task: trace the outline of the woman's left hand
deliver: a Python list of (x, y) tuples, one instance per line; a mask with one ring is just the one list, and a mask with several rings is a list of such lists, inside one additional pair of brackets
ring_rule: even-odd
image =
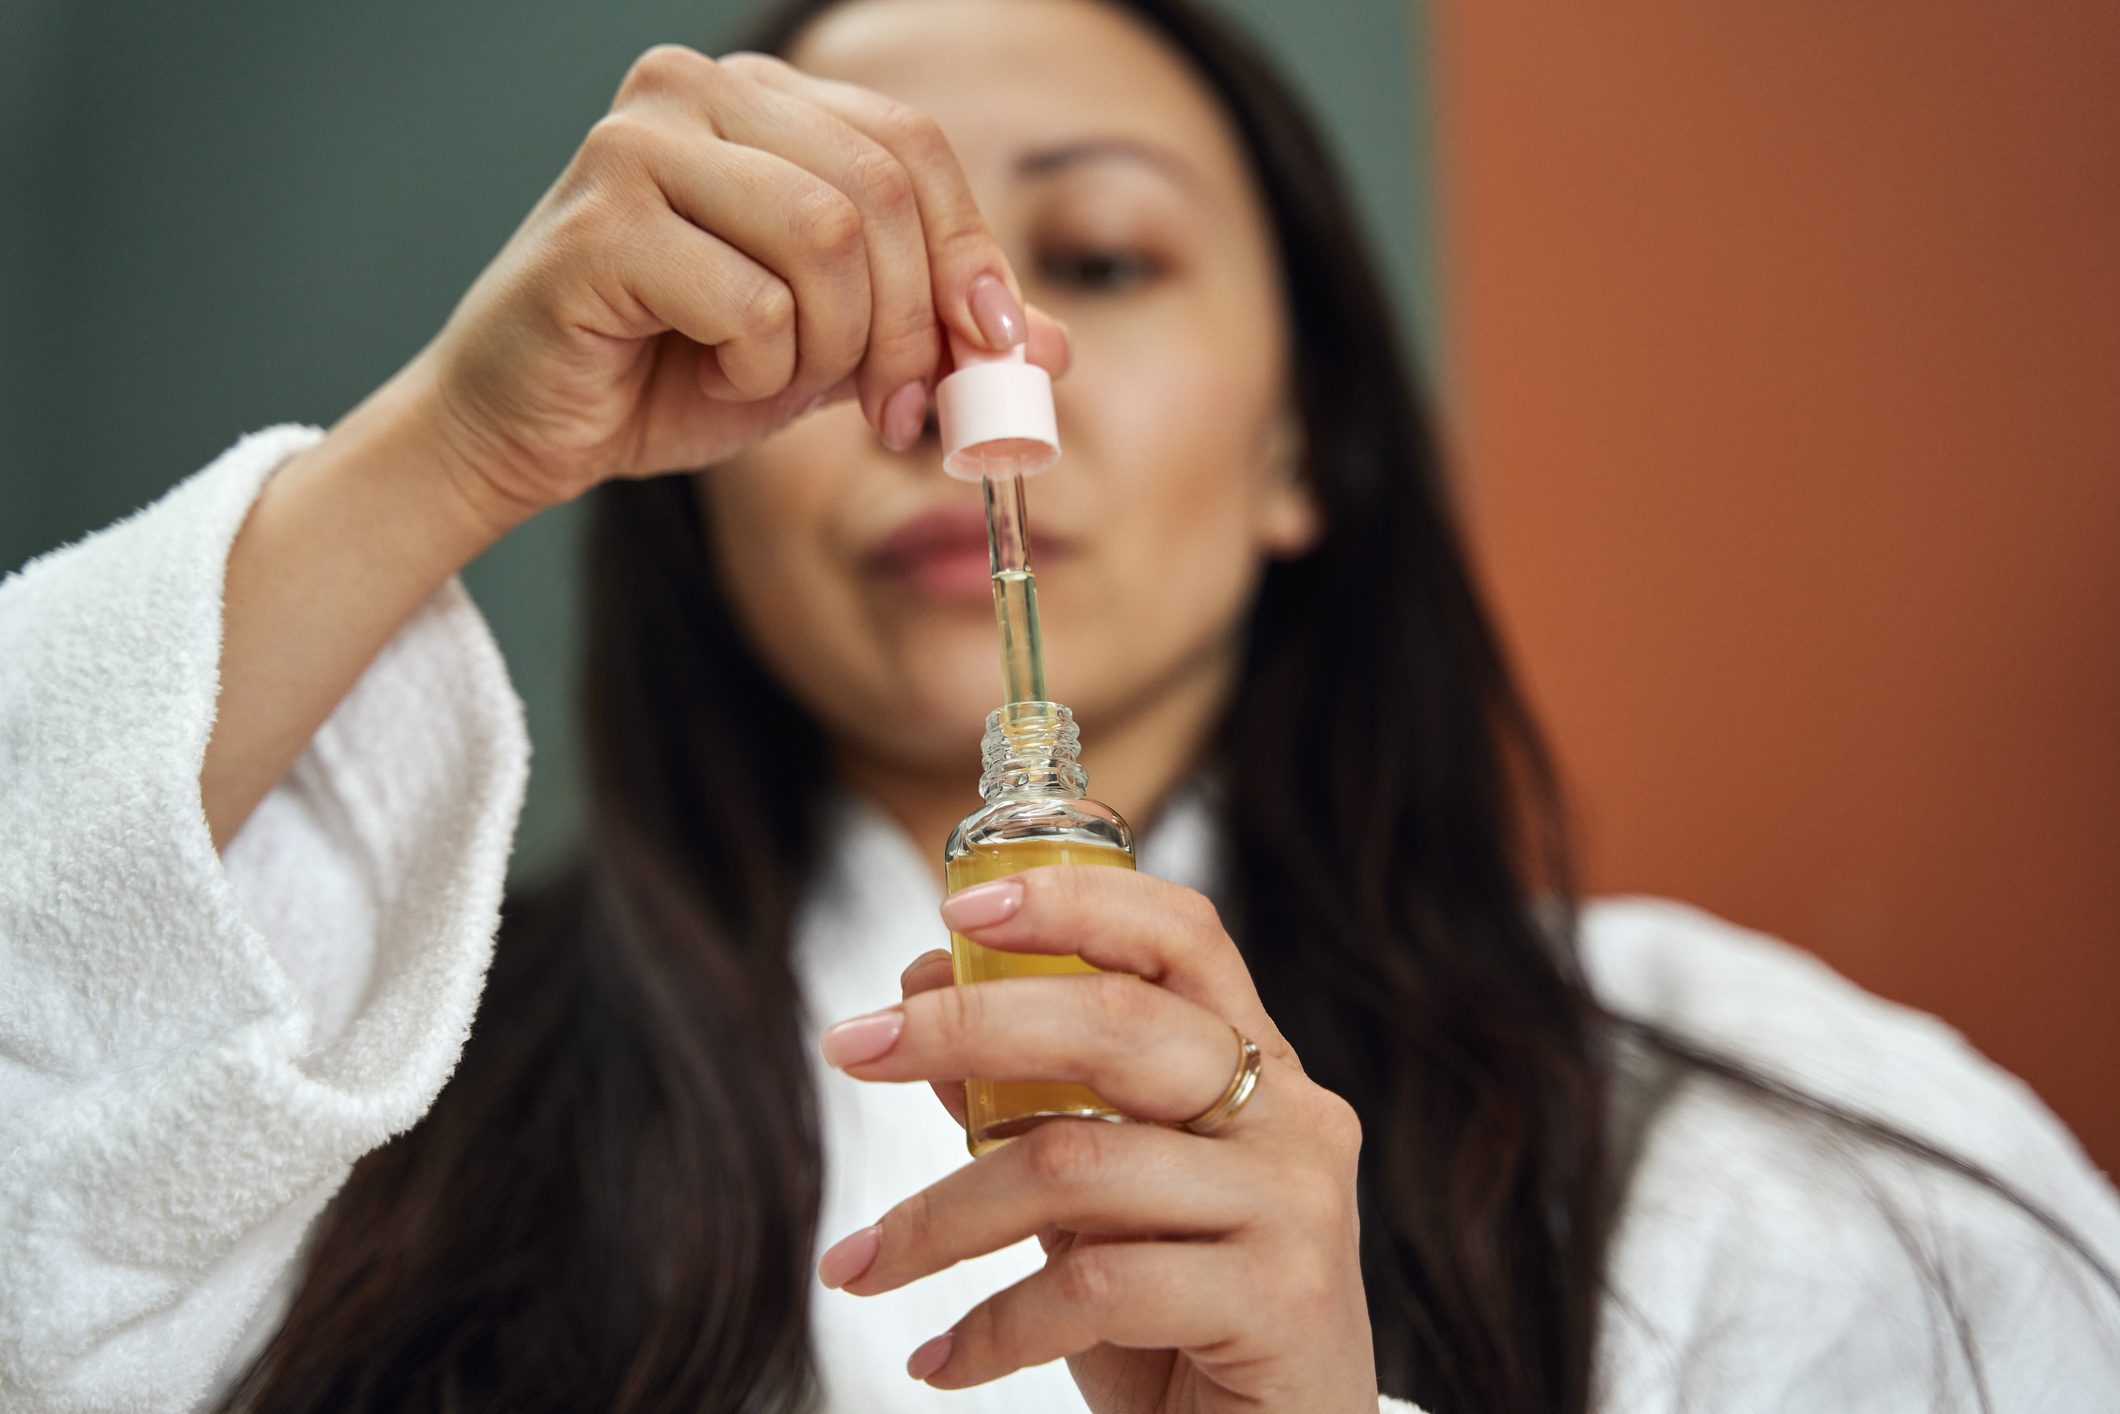
[(976, 1306), (952, 1328), (912, 1352), (907, 1371), (939, 1388), (966, 1388), (1062, 1356), (1096, 1414), (1207, 1414), (1236, 1410), (1375, 1411), (1378, 1398), (1357, 1243), (1356, 1177), (1360, 1127), (1349, 1104), (1310, 1081), (1263, 1007), (1240, 954), (1201, 894), (1131, 870), (1049, 865), (957, 893), (944, 903), (944, 921), (975, 942), (1005, 951), (1079, 955), (1103, 972), (952, 985), (948, 953), (928, 953), (907, 970), (903, 1004), (826, 1031), (824, 1057), (864, 1081), (928, 1080), (961, 1124), (963, 1078), (1081, 1081), (1126, 1115), (1180, 1123), (1213, 1106), (1230, 1084), (1239, 1053), (1232, 1026), (1259, 1045), (1264, 1066), (1251, 1100), (1211, 1136), (1158, 1125), (1051, 1120), (904, 1201), (824, 1254), (820, 1279), (860, 1295), (877, 1294), (1035, 1234), (1048, 1251), (1042, 1270)]

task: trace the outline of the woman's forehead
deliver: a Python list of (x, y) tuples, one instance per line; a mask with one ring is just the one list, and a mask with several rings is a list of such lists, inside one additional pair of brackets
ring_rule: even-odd
[(828, 12), (805, 31), (789, 58), (809, 72), (862, 85), (920, 109), (937, 119), (975, 185), (1012, 176), (1038, 153), (1091, 140), (1131, 141), (1180, 154), (1209, 180), (1243, 184), (1243, 171), (1235, 141), (1209, 92), (1187, 62), (1140, 22), (1099, 0), (853, 0)]

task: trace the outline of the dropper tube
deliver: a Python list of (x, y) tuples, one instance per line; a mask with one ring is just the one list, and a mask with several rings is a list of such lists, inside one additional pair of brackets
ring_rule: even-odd
[(1006, 703), (1044, 703), (1047, 699), (1035, 580), (1032, 568), (1022, 475), (981, 478), (989, 545), (993, 597), (1000, 640)]

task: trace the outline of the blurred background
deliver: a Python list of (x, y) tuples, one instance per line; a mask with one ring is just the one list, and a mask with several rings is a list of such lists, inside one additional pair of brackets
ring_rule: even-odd
[[(1939, 7), (1916, 0), (1735, 6), (1613, 0), (1589, 8), (1518, 0), (1213, 1), (1251, 26), (1317, 104), (1357, 185), (1406, 327), (1434, 386), (1491, 592), (1574, 786), (1592, 888), (1669, 893), (1804, 944), (1871, 989), (1941, 1014), (2055, 1105), (2109, 1170), (2120, 1157), (2120, 577), (2120, 5)], [(248, 429), (284, 420), (329, 424), (417, 349), (556, 173), (640, 49), (667, 39), (714, 51), (753, 7), (723, 0), (479, 0), (316, 7), (220, 0), (184, 5), (7, 0), (0, 33), (0, 569), (97, 528), (154, 497)], [(575, 516), (538, 519), (466, 572), (526, 698), (537, 755), (516, 865), (531, 870), (565, 846), (579, 818), (572, 727)]]

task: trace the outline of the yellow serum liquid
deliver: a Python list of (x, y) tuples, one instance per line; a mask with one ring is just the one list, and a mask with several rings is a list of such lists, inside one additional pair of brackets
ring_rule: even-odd
[[(1115, 1120), (1122, 1116), (1087, 1087), (1073, 1082), (990, 1081), (973, 1078), (965, 1081), (968, 1143), (973, 1155), (983, 1154), (1048, 1118), (1066, 1116)], [(1055, 863), (1135, 868), (1134, 857), (1122, 848), (1034, 838), (982, 846), (946, 864), (946, 884), (950, 893), (1032, 868)], [(1020, 953), (987, 948), (953, 932), (951, 938), (954, 979), (960, 984), (1024, 976), (1085, 973), (1098, 970), (1076, 956)]]

